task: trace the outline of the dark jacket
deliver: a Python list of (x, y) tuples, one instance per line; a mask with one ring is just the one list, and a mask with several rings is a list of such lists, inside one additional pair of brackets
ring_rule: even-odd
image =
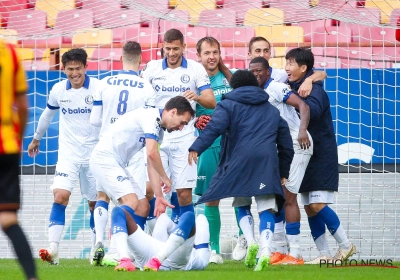
[(221, 142), (221, 159), (216, 172), (211, 181), (208, 189), (199, 200), (198, 204), (228, 197), (248, 197), (269, 194), (276, 194), (278, 207), (282, 208), (284, 201), (284, 195), (280, 181), (281, 177), (288, 178), (291, 163), (294, 154), (293, 145), (288, 126), (285, 120), (281, 118), (278, 110), (268, 102), (269, 96), (261, 88), (253, 86), (247, 86), (238, 88), (225, 95), (222, 101), (218, 103), (211, 120), (202, 133), (188, 150), (195, 151), (200, 154), (206, 150), (219, 135), (223, 135)]
[[(310, 108), (310, 119), (307, 131), (312, 135), (314, 147), (313, 154), (308, 165), (307, 169), (300, 188), (300, 193), (320, 190), (325, 190), (338, 191), (338, 160), (337, 145), (333, 125), (329, 99), (323, 87), (322, 82), (313, 83), (311, 94), (304, 100)], [(293, 91), (297, 92), (304, 79), (313, 74), (313, 71), (309, 71), (301, 81), (297, 83), (290, 83)]]

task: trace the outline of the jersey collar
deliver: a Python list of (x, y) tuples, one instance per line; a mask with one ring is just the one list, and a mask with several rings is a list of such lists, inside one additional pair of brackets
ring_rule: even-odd
[(125, 74), (138, 76), (138, 73), (132, 70), (121, 70), (117, 73), (120, 74)]
[[(164, 71), (167, 67), (168, 69), (167, 58), (164, 58), (162, 62), (162, 67)], [(182, 55), (182, 58), (181, 67), (186, 68), (187, 68), (187, 61)]]
[(264, 85), (263, 88), (266, 89), (273, 80), (271, 77)]
[[(90, 79), (90, 77), (85, 74), (85, 79), (83, 85), (83, 87), (86, 87), (84, 88), (89, 89)], [(68, 79), (66, 85), (66, 90), (70, 90), (72, 87), (71, 83)]]

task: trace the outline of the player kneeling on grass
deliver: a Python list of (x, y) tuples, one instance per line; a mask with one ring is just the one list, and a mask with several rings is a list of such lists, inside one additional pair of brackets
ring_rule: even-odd
[(170, 189), (172, 182), (163, 169), (157, 143), (162, 139), (163, 128), (169, 132), (180, 130), (191, 120), (195, 113), (188, 100), (180, 95), (169, 100), (166, 104), (164, 110), (148, 107), (139, 108), (126, 113), (117, 120), (104, 135), (94, 149), (90, 161), (90, 168), (98, 182), (110, 198), (120, 206), (114, 208), (111, 217), (112, 233), (120, 259), (120, 263), (114, 270), (134, 270), (127, 248), (127, 233), (125, 213), (129, 213), (133, 218), (141, 199), (145, 197), (141, 189), (126, 169), (128, 163), (144, 146), (146, 147), (149, 179), (156, 197), (155, 213), (164, 213), (166, 206), (172, 206), (164, 199), (160, 185), (161, 180)]
[[(259, 246), (254, 240), (254, 236), (247, 236), (244, 228), (242, 228), (249, 245), (245, 263), (249, 267), (255, 267), (256, 271), (265, 270), (268, 265), (271, 252), (270, 247), (274, 230), (274, 219), (273, 214), (282, 208), (285, 200), (282, 187), (288, 177), (290, 166), (294, 153), (292, 140), (287, 123), (280, 115), (278, 110), (268, 102), (269, 95), (259, 87), (256, 77), (249, 71), (239, 70), (233, 74), (230, 83), (233, 90), (223, 96), (222, 101), (218, 103), (210, 121), (200, 135), (189, 149), (189, 165), (194, 159), (196, 163), (198, 158), (221, 134), (221, 160), (207, 190), (197, 203), (204, 203), (208, 201), (213, 201), (229, 197), (255, 197), (260, 218), (260, 256), (259, 261), (256, 266), (256, 257), (259, 250)], [(249, 211), (239, 208), (239, 220), (249, 215)]]

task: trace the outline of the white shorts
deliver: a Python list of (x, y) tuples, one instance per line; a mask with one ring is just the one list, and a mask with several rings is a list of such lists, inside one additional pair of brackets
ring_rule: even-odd
[(309, 205), (315, 203), (320, 203), (333, 204), (335, 199), (334, 191), (310, 191), (312, 192), (307, 192), (301, 193), (301, 200), (303, 205)]
[[(276, 198), (275, 194), (271, 194), (267, 195), (255, 196), (255, 200), (257, 205), (257, 210), (259, 213), (266, 210), (269, 210), (273, 212), (277, 212), (278, 211), (278, 207), (276, 202)], [(234, 199), (231, 206), (236, 207), (247, 206), (252, 204), (252, 200), (251, 197), (234, 197)]]
[(285, 186), (288, 191), (292, 193), (297, 194), (300, 188), (306, 170), (312, 154), (299, 153), (295, 153), (290, 167), (289, 177)]
[(113, 158), (108, 158), (103, 161), (106, 164), (90, 163), (90, 168), (94, 176), (98, 182), (97, 187), (97, 191), (101, 191), (106, 193), (114, 202), (126, 195), (131, 194), (136, 194), (139, 200), (145, 198), (145, 196), (138, 184), (134, 180), (127, 170), (119, 165), (117, 161)]
[(143, 149), (136, 153), (135, 156), (129, 161), (128, 166), (124, 167), (132, 177), (134, 181), (138, 184), (140, 189), (141, 189), (143, 194), (146, 194), (147, 169), (146, 162), (145, 164)]
[(172, 181), (172, 186), (173, 190), (188, 188), (195, 188), (197, 179), (197, 165), (195, 164), (189, 165), (188, 160), (188, 149), (193, 144), (194, 138), (189, 140), (180, 142), (163, 142), (160, 147), (160, 153), (164, 169)]
[(72, 192), (73, 188), (79, 183), (82, 197), (90, 201), (97, 201), (96, 181), (94, 176), (89, 168), (89, 164), (78, 164), (72, 163), (65, 161), (58, 161), (56, 165), (56, 169), (55, 174), (54, 181), (51, 187), (52, 190), (57, 189), (63, 189)]

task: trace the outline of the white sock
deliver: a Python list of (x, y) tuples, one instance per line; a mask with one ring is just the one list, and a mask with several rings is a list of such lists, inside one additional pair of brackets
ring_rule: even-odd
[(243, 217), (242, 218), (239, 222), (240, 228), (241, 228), (244, 235), (248, 244), (249, 244), (254, 241), (254, 221), (252, 216), (251, 215), (247, 215)]
[[(58, 252), (58, 245), (60, 241), (64, 225), (54, 225), (50, 227), (49, 227), (48, 231), (49, 237), (50, 247), (53, 251), (54, 252)], [(57, 251), (54, 251), (55, 250)]]
[(130, 258), (128, 251), (127, 239), (128, 237), (127, 233), (123, 232), (119, 232), (115, 234), (113, 234), (113, 236), (115, 239), (115, 243), (117, 251), (119, 255), (120, 259), (126, 258)]
[(273, 240), (275, 244), (275, 248), (276, 252), (278, 252), (282, 254), (287, 254), (288, 250), (287, 249), (287, 245), (286, 236), (285, 232), (281, 231), (283, 232), (274, 232)]
[(111, 237), (109, 249), (107, 253), (110, 254), (118, 253), (117, 252), (115, 240), (115, 237), (113, 237), (114, 235), (111, 236)]
[(165, 243), (164, 245), (157, 254), (156, 256), (157, 258), (161, 263), (167, 258), (180, 246), (185, 242), (185, 239), (182, 237), (175, 234), (171, 234), (168, 239)]
[(108, 210), (102, 207), (97, 207), (94, 211), (94, 218), (95, 224), (96, 238), (95, 243), (100, 242), (104, 243), (104, 234), (106, 227), (108, 219)]
[(196, 224), (196, 231), (194, 244), (196, 245), (203, 244), (209, 244), (210, 240), (210, 236), (209, 225), (207, 218), (203, 215), (201, 214), (197, 216), (195, 226)]
[(156, 239), (160, 241), (165, 242), (168, 240), (169, 235), (175, 227), (176, 225), (170, 218), (167, 214), (164, 213), (158, 217), (153, 232), (152, 236)]
[(146, 222), (147, 230), (148, 234), (152, 236), (156, 222), (157, 221), (155, 217), (154, 219), (147, 220)]
[(270, 256), (271, 252), (271, 245), (274, 234), (270, 229), (266, 229), (262, 231), (260, 235), (260, 250), (262, 253), (262, 255), (265, 255)]
[(58, 253), (59, 242), (50, 242), (50, 249), (51, 253)]
[(91, 239), (92, 247), (93, 249), (96, 244), (96, 233), (91, 230)]
[(314, 241), (320, 253), (320, 255), (327, 256), (329, 257), (330, 255), (329, 247), (328, 242), (326, 236), (326, 234), (323, 234), (320, 236)]
[(336, 231), (333, 235), (333, 236), (337, 242), (339, 246), (339, 248), (348, 250), (350, 247), (350, 241), (349, 241), (347, 236), (342, 226), (340, 224)]
[(286, 235), (288, 239), (290, 251), (290, 255), (298, 259), (301, 259), (302, 257), (299, 241), (300, 237), (300, 234), (296, 234), (298, 235)]

